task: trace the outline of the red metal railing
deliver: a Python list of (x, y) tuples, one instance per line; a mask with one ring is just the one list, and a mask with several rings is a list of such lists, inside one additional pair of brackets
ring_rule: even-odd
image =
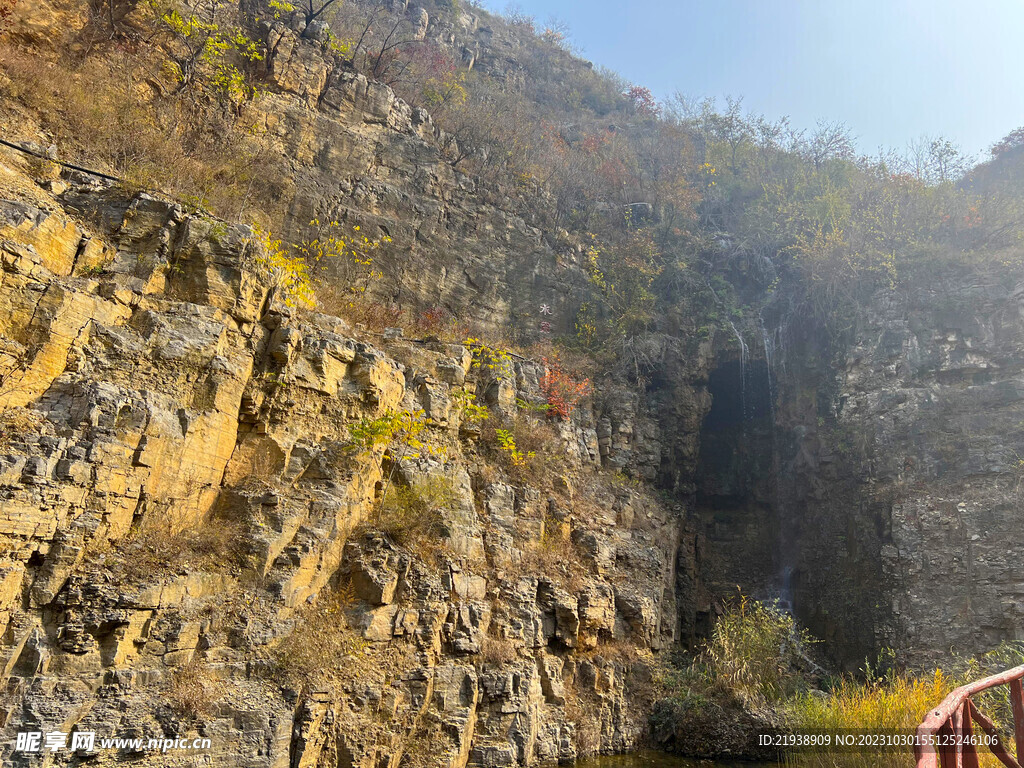
[[(1021, 681), (1024, 676), (1024, 665), (974, 682), (956, 689), (949, 694), (936, 709), (932, 710), (917, 729), (918, 745), (915, 750), (918, 768), (979, 768), (978, 746), (971, 742), (974, 723), (988, 736), (994, 737), (998, 735), (992, 720), (980, 712), (970, 697), (983, 691), (1007, 684), (1012, 709), (1017, 756), (1013, 757), (1001, 739), (988, 748), (1008, 768), (1021, 768), (1021, 759), (1024, 748), (1024, 692)], [(938, 746), (923, 746), (933, 742), (938, 737)]]

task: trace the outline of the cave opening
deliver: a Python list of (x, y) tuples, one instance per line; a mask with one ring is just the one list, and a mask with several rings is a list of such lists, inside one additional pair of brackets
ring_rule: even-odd
[(707, 386), (712, 398), (712, 405), (703, 422), (702, 433), (709, 433), (744, 426), (766, 426), (764, 422), (771, 419), (772, 413), (770, 372), (767, 363), (761, 360), (743, 362), (739, 360), (729, 360), (720, 364), (710, 372)]
[(741, 506), (758, 493), (757, 486), (773, 474), (773, 416), (769, 369), (765, 361), (752, 361), (744, 364), (737, 360), (728, 360), (712, 370), (707, 384), (712, 404), (702, 423), (700, 435), (700, 452), (698, 460), (697, 496), (699, 504), (713, 508), (727, 508)]
[(707, 545), (707, 585), (713, 594), (723, 597), (735, 595), (737, 586), (753, 598), (786, 599), (781, 593), (780, 523), (772, 378), (766, 360), (730, 358), (722, 361), (709, 373), (707, 388), (711, 398), (711, 407), (702, 421), (697, 466), (695, 503)]

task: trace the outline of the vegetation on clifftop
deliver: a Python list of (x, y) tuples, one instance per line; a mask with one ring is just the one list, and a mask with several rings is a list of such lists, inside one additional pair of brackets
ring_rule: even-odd
[[(769, 296), (781, 279), (797, 280), (814, 312), (838, 330), (866, 291), (895, 288), (921, 265), (982, 259), (1015, 260), (1024, 214), (1022, 192), (1005, 169), (1016, 162), (1023, 142), (1017, 131), (993, 148), (993, 160), (975, 170), (951, 142), (938, 138), (907, 153), (857, 158), (846, 126), (825, 123), (809, 133), (744, 111), (740, 101), (692, 103), (681, 97), (659, 104), (648, 90), (576, 59), (563, 30), (515, 12), (503, 17), (442, 2), (429, 6), (429, 25), (416, 14), (394, 13), (384, 1), (235, 3), (207, 0), (112, 0), (96, 5), (84, 24), (47, 43), (16, 34), (0, 39), (0, 73), (9, 110), (26, 110), (54, 137), (64, 155), (106, 167), (135, 185), (162, 189), (229, 218), (256, 219), (269, 231), (280, 231), (290, 195), (287, 166), (270, 139), (260, 102), (268, 88), (267, 26), (292, 24), (328, 59), (391, 86), (408, 103), (428, 109), (447, 137), (441, 151), (453, 167), (516, 191), (521, 200), (554, 199), (539, 211), (547, 226), (584, 254), (593, 296), (577, 308), (575, 338), (563, 340), (642, 379), (650, 363), (641, 340), (671, 317), (673, 308), (696, 317), (695, 330), (720, 325)], [(472, 43), (474, 25), (487, 27), (508, 58), (484, 56), (469, 70), (457, 48)], [(336, 312), (374, 319), (383, 309), (374, 302), (332, 301)], [(708, 280), (722, 277), (736, 288), (709, 295)], [(448, 43), (432, 32), (452, 28)], [(3, 5), (8, 27), (16, 6)]]

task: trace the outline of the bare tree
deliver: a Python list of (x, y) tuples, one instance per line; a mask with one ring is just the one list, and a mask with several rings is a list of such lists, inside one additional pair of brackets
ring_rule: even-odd
[(726, 96), (726, 111), (716, 112), (714, 100), (706, 99), (699, 104), (700, 113), (695, 121), (700, 132), (705, 136), (725, 143), (728, 148), (729, 166), (732, 173), (737, 173), (740, 149), (749, 143), (754, 137), (753, 127), (750, 120), (742, 113), (742, 98)]
[(424, 40), (416, 36), (408, 19), (401, 15), (393, 16), (387, 3), (380, 0), (371, 7), (355, 29), (350, 31), (349, 38), (354, 40), (350, 52), (351, 58), (362, 71), (369, 76), (390, 85), (402, 80), (411, 63), (409, 55), (403, 55), (403, 50), (413, 46), (422, 45)]
[(819, 121), (816, 129), (811, 138), (807, 149), (808, 155), (817, 170), (828, 160), (851, 160), (855, 155), (852, 136), (850, 130), (846, 124), (841, 122), (833, 122)]
[(908, 163), (917, 178), (928, 183), (937, 184), (958, 179), (968, 171), (971, 165), (971, 158), (963, 154), (957, 145), (943, 137), (932, 137), (925, 136), (910, 142)]
[(931, 175), (936, 182), (941, 183), (956, 180), (965, 174), (971, 166), (971, 159), (963, 154), (959, 147), (949, 140), (942, 137), (938, 137), (930, 142), (929, 149), (929, 154)]
[(304, 15), (307, 25), (318, 19), (321, 16), (329, 9), (337, 4), (338, 0), (302, 0), (297, 5), (298, 8)]

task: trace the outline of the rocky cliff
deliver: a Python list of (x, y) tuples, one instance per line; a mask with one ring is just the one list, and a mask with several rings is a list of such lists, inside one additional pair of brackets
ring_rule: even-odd
[[(253, 257), (250, 231), (148, 194), (130, 193), (90, 176), (64, 172), (6, 150), (2, 165), (3, 439), (5, 733), (52, 730), (147, 738), (209, 737), (214, 765), (523, 765), (633, 747), (641, 741), (654, 691), (651, 653), (692, 639), (699, 605), (710, 611), (699, 581), (699, 538), (677, 503), (660, 501), (625, 474), (653, 478), (662, 463), (659, 426), (636, 393), (609, 382), (560, 430), (515, 403), (540, 403), (541, 362), (510, 357), (494, 369), (464, 345), (370, 334), (337, 318), (292, 309)], [(267, 94), (256, 103), (271, 152), (289, 160), (291, 198), (284, 233), (297, 233), (315, 216), (392, 238), (375, 297), (409, 310), (448, 306), (480, 334), (537, 338), (542, 303), (555, 333), (569, 329), (586, 282), (578, 248), (541, 227), (544, 216), (529, 190), (500, 187), (454, 170), (441, 154), (448, 137), (384, 86), (354, 72), (301, 30), (265, 24)], [(353, 450), (351, 428), (396, 413), (417, 414), (424, 429), (415, 454), (396, 462), (384, 444)], [(427, 537), (389, 535), (380, 498), (429, 496), (440, 512)], [(475, 424), (472, 397), (537, 455), (525, 470), (496, 445), (493, 426)], [(97, 749), (93, 754), (57, 752), (52, 759), (147, 760), (156, 765), (191, 764), (192, 757)], [(675, 436), (683, 468), (696, 457), (696, 429)], [(30, 118), (15, 111), (10, 136), (37, 141)], [(697, 378), (705, 350), (676, 369)], [(695, 426), (698, 413), (676, 403), (678, 418)]]
[[(1017, 526), (1021, 505), (1022, 398), (1021, 377), (1024, 295), (1019, 268), (1001, 267), (947, 268), (916, 276), (910, 293), (896, 297), (876, 297), (847, 353), (839, 394), (839, 423), (844, 431), (839, 450), (866, 457), (857, 463), (864, 492), (858, 508), (873, 510), (877, 527), (868, 540), (879, 542), (884, 606), (891, 611), (893, 625), (882, 639), (907, 651), (917, 662), (938, 661), (950, 648), (969, 655), (1021, 637), (1019, 581), (1015, 565), (1024, 545)], [(838, 509), (854, 517), (849, 500)]]
[(723, 344), (711, 365), (708, 386), (714, 403), (702, 424), (693, 506), (709, 542), (704, 576), (712, 592), (720, 595), (737, 583), (751, 593), (782, 599), (824, 643), (833, 659), (853, 670), (884, 647), (895, 649), (901, 661), (913, 666), (940, 663), (953, 652), (970, 656), (1019, 638), (1017, 579), (1012, 563), (1022, 550), (1015, 524), (1020, 508), (1020, 432), (1021, 276), (1019, 266), (983, 264), (931, 265), (905, 277), (906, 290), (877, 292), (860, 304), (850, 325), (837, 335), (808, 315), (793, 314), (785, 289), (766, 305), (761, 317), (738, 327), (747, 350)]
[[(965, 265), (908, 276), (905, 289), (872, 294), (840, 333), (801, 304), (800, 276), (784, 271), (776, 287), (750, 290), (743, 309), (708, 327), (707, 312), (720, 298), (681, 290), (670, 295), (641, 340), (645, 375), (609, 374), (567, 422), (539, 416), (545, 362), (519, 354), (492, 359), (486, 345), (367, 328), (290, 305), (256, 256), (252, 230), (180, 204), (0, 149), (0, 494), (5, 760), (15, 732), (52, 730), (150, 738), (208, 737), (212, 764), (271, 766), (523, 765), (633, 748), (644, 738), (658, 655), (700, 639), (715, 621), (716, 600), (736, 590), (783, 601), (825, 642), (825, 654), (852, 668), (885, 645), (926, 663), (955, 648), (972, 653), (1017, 636), (1021, 606), (1013, 560), (1024, 545), (1015, 529), (1021, 471), (1021, 276), (1009, 267)], [(253, 104), (263, 153), (287, 167), (282, 234), (294, 240), (314, 218), (392, 239), (369, 293), (408, 314), (443, 306), (486, 338), (528, 342), (573, 331), (578, 308), (593, 293), (581, 239), (553, 224), (550, 199), (540, 185), (503, 183), (459, 171), (445, 155), (457, 141), (387, 87), (358, 73), (303, 25), (267, 17), (253, 28), (268, 54), (260, 64), (268, 91)], [(441, 14), (395, 4), (473, 65), (497, 72), (510, 67), (510, 43), (473, 13)], [(417, 445), (355, 440), (397, 412), (415, 421)], [(47, 147), (50, 139), (19, 106), (3, 102), (5, 136)], [(135, 754), (126, 749), (52, 758), (192, 765), (191, 754)], [(37, 35), (49, 27), (42, 2), (30, 17)], [(515, 434), (519, 456), (497, 434)]]
[[(543, 468), (526, 479), (494, 459), (497, 451), (458, 405), (461, 393), (473, 393), (496, 414), (513, 415), (516, 399), (537, 401), (539, 365), (524, 358), (494, 372), (475, 365), (472, 348), (390, 336), (370, 342), (336, 318), (293, 311), (247, 265), (247, 231), (197, 216), (147, 195), (130, 197), (73, 178), (58, 200), (26, 182), (7, 160), (2, 214), (4, 351), (3, 448), (5, 731), (53, 730), (164, 738), (199, 733), (212, 739), (215, 765), (395, 765), (406, 755), (437, 765), (506, 765), (575, 757), (580, 752), (629, 749), (643, 733), (652, 685), (646, 655), (677, 642), (693, 606), (678, 604), (676, 581), (695, 579), (695, 536), (676, 513), (600, 467), (602, 458), (629, 441), (611, 434), (610, 420), (591, 411), (543, 438)], [(373, 532), (372, 510), (384, 484), (413, 490), (444, 482), (436, 547), (426, 551)], [(396, 410), (424, 415), (427, 436), (418, 457), (388, 464), (381, 448), (350, 450), (349, 426)], [(311, 664), (334, 664), (330, 677), (296, 682), (286, 674), (311, 652)], [(161, 754), (151, 764), (178, 764)]]

